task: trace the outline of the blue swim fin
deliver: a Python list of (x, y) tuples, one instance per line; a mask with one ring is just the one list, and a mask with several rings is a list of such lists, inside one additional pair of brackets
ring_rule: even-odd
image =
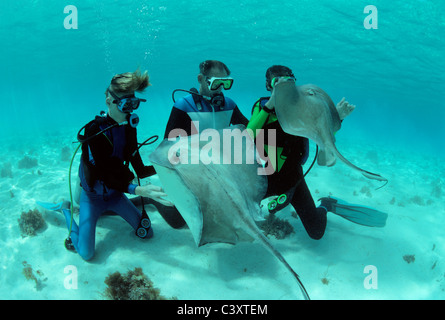
[(55, 211), (62, 211), (62, 209), (69, 209), (70, 207), (70, 202), (65, 200), (55, 204), (55, 203), (46, 202), (36, 201), (36, 204), (48, 210)]
[(385, 227), (388, 215), (387, 213), (365, 206), (350, 204), (343, 200), (337, 198), (331, 197), (325, 197), (318, 200), (322, 201), (321, 202), (321, 206), (325, 207), (328, 211), (338, 215), (352, 222), (362, 225), (372, 227)]
[(60, 211), (62, 209), (63, 201), (59, 203), (55, 204), (55, 203), (46, 202), (36, 201), (36, 204), (48, 210), (55, 211)]

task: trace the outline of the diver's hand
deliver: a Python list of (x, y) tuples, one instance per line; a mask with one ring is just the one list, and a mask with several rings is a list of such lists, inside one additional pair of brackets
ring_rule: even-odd
[(173, 206), (175, 205), (171, 202), (167, 200), (166, 200), (162, 198), (167, 196), (167, 194), (163, 192), (162, 188), (158, 186), (150, 184), (142, 186), (137, 186), (135, 190), (136, 195), (150, 198), (166, 206)]
[(263, 108), (267, 110), (264, 111), (271, 113), (270, 112), (274, 111), (275, 107), (275, 89), (276, 85), (282, 82), (284, 82), (289, 81), (288, 77), (275, 77), (277, 78), (275, 82), (274, 87), (271, 92), (271, 96)]
[(351, 104), (347, 101), (345, 101), (345, 97), (343, 97), (341, 101), (337, 103), (336, 109), (337, 109), (340, 119), (340, 120), (344, 120), (356, 107), (355, 105)]

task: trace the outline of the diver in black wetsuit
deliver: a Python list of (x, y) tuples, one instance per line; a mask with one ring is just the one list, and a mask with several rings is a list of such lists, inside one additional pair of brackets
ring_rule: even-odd
[[(268, 180), (268, 188), (264, 198), (272, 196), (284, 195), (287, 200), (280, 208), (280, 209), (289, 203), (293, 206), (300, 218), (309, 236), (314, 239), (321, 239), (325, 232), (327, 220), (326, 216), (327, 212), (330, 207), (329, 203), (323, 200), (319, 207), (316, 207), (307, 185), (304, 179), (302, 165), (307, 161), (309, 149), (308, 139), (303, 137), (295, 136), (285, 133), (278, 122), (274, 110), (268, 106), (269, 97), (264, 97), (255, 102), (252, 111), (252, 116), (247, 127), (255, 134), (257, 129), (263, 129), (260, 134), (265, 134), (264, 141), (265, 148), (272, 165), (275, 170), (273, 174), (267, 176)], [(266, 73), (266, 89), (272, 92), (274, 84), (282, 78), (286, 81), (295, 81), (295, 77), (290, 68), (283, 66), (271, 66)], [(342, 120), (356, 107), (349, 104), (342, 99), (336, 106)], [(267, 152), (273, 145), (268, 145), (268, 129), (276, 129), (276, 152)], [(276, 154), (276, 159), (269, 156), (274, 153)]]

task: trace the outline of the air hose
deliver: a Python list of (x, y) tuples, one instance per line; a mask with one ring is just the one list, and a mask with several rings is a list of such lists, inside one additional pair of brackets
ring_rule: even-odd
[(67, 238), (67, 240), (70, 239), (71, 233), (72, 232), (73, 216), (74, 203), (73, 199), (71, 181), (71, 175), (72, 167), (74, 160), (75, 156), (77, 153), (82, 144), (80, 143), (79, 143), (72, 157), (69, 168), (69, 184), (70, 204), (70, 210), (71, 216), (69, 230)]

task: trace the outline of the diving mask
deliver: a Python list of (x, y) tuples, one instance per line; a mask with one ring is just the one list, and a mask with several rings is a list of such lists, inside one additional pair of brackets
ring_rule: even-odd
[(122, 97), (118, 97), (115, 93), (108, 89), (107, 90), (114, 99), (113, 103), (117, 104), (117, 108), (122, 112), (127, 113), (131, 113), (139, 107), (141, 101), (142, 102), (146, 102), (147, 100), (146, 99), (136, 98), (134, 94), (128, 95)]
[(217, 90), (222, 85), (224, 90), (230, 90), (233, 84), (233, 78), (229, 77), (212, 77), (210, 78), (206, 78), (206, 81), (210, 90)]

